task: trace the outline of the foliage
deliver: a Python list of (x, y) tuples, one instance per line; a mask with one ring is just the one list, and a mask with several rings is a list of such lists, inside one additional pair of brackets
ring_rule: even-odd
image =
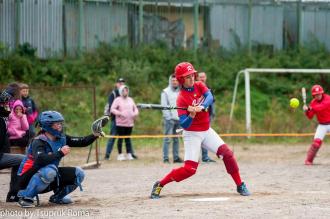
[[(39, 103), (41, 110), (53, 108), (64, 111), (70, 127), (76, 132), (88, 132), (93, 110), (92, 97), (92, 89), (73, 88), (66, 90), (63, 86), (96, 86), (97, 116), (101, 115), (108, 96), (112, 89), (116, 78), (120, 76), (126, 79), (130, 88), (130, 93), (136, 102), (160, 103), (160, 92), (168, 85), (168, 78), (177, 63), (183, 61), (192, 62), (198, 71), (205, 71), (208, 76), (208, 84), (212, 89), (216, 97), (217, 118), (214, 122), (216, 131), (225, 132), (229, 126), (229, 113), (234, 84), (237, 72), (246, 68), (330, 68), (330, 57), (325, 48), (317, 44), (308, 48), (301, 48), (284, 51), (274, 51), (260, 50), (249, 56), (243, 48), (235, 53), (229, 53), (221, 50), (217, 51), (208, 51), (200, 50), (195, 53), (193, 51), (181, 49), (173, 50), (168, 49), (165, 44), (159, 43), (155, 45), (143, 45), (137, 48), (130, 48), (126, 46), (111, 46), (103, 43), (94, 51), (84, 53), (78, 58), (72, 58), (41, 60), (35, 57), (35, 49), (28, 45), (21, 45), (16, 51), (10, 52), (4, 45), (0, 44), (0, 78), (2, 85), (17, 80), (31, 85), (33, 94)], [(308, 90), (314, 83), (322, 84), (327, 91), (330, 84), (329, 76), (318, 74), (251, 74), (252, 119), (255, 132), (281, 132), (312, 131), (313, 125), (304, 118), (300, 109), (294, 112), (288, 108), (288, 100), (292, 97), (300, 97), (300, 90), (304, 85)], [(135, 133), (161, 133), (161, 112), (149, 111), (142, 111), (136, 123)], [(244, 83), (241, 77), (239, 85), (234, 123), (231, 127), (231, 132), (245, 132)], [(55, 86), (61, 88), (51, 92), (44, 92), (44, 86)]]

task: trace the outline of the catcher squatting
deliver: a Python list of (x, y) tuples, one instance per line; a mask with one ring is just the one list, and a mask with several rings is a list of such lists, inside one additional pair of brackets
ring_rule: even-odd
[(51, 191), (55, 193), (49, 197), (49, 202), (57, 204), (69, 204), (73, 202), (68, 194), (73, 192), (78, 186), (82, 192), (81, 182), (83, 182), (85, 175), (84, 171), (79, 167), (59, 167), (59, 163), (63, 157), (70, 153), (70, 147), (84, 147), (89, 145), (95, 141), (99, 136), (103, 135), (102, 128), (108, 121), (109, 117), (103, 117), (95, 121), (92, 125), (93, 134), (82, 137), (73, 137), (64, 133), (63, 128), (64, 118), (59, 112), (53, 111), (42, 112), (38, 120), (41, 130), (28, 146), (27, 152), (21, 163), (17, 172), (16, 180), (11, 187), (7, 198), (7, 202), (17, 202), (23, 208), (35, 207), (35, 197), (37, 200), (37, 204), (39, 204), (38, 194), (45, 193)]

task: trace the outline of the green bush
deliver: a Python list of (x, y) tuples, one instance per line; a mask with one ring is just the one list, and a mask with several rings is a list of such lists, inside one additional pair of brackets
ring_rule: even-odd
[[(274, 52), (264, 51), (255, 52), (249, 57), (244, 50), (233, 53), (229, 53), (222, 50), (208, 52), (200, 49), (196, 54), (192, 51), (180, 49), (176, 50), (169, 50), (162, 42), (152, 46), (144, 45), (137, 48), (132, 48), (119, 46), (115, 47), (102, 43), (95, 51), (83, 53), (81, 57), (75, 58), (40, 60), (34, 56), (35, 50), (28, 45), (22, 45), (18, 50), (11, 53), (1, 44), (0, 49), (0, 78), (2, 85), (14, 81), (20, 81), (30, 84), (32, 88), (32, 95), (39, 104), (41, 110), (48, 109), (54, 109), (64, 112), (69, 127), (76, 133), (89, 132), (89, 124), (93, 117), (92, 91), (88, 89), (64, 89), (63, 86), (76, 86), (87, 85), (96, 87), (97, 115), (102, 115), (107, 96), (112, 90), (116, 78), (120, 76), (126, 79), (130, 88), (130, 93), (136, 102), (160, 103), (160, 91), (168, 85), (168, 77), (174, 70), (175, 65), (182, 61), (192, 62), (198, 71), (205, 71), (208, 76), (208, 84), (213, 90), (216, 97), (217, 118), (214, 122), (215, 130), (225, 132), (229, 126), (229, 112), (234, 84), (237, 72), (246, 68), (330, 68), (330, 57), (328, 52), (321, 46)], [(291, 97), (300, 97), (300, 90), (304, 85), (308, 90), (315, 83), (323, 85), (326, 91), (329, 91), (329, 79), (328, 75), (314, 74), (251, 74), (252, 121), (255, 132), (281, 132), (312, 131), (314, 125), (306, 120), (299, 107), (295, 112), (288, 108), (288, 102)], [(161, 133), (161, 112), (142, 110), (134, 129), (134, 133)], [(231, 132), (245, 132), (245, 121), (244, 82), (241, 76), (237, 98), (237, 103), (235, 107), (234, 122), (231, 126)], [(51, 92), (43, 90), (43, 86), (52, 86), (63, 87)]]

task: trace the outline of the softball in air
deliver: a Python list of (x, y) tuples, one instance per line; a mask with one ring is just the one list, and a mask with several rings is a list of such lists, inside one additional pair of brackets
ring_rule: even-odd
[(290, 107), (294, 109), (298, 107), (299, 105), (299, 100), (296, 98), (291, 98), (290, 101)]

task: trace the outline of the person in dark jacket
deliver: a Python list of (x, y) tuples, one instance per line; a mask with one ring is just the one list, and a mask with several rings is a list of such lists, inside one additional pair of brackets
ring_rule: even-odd
[(81, 185), (85, 175), (83, 170), (79, 167), (59, 167), (59, 164), (62, 158), (70, 153), (70, 147), (82, 147), (90, 145), (92, 143), (99, 137), (100, 133), (93, 134), (83, 137), (74, 137), (67, 135), (63, 132), (63, 126), (64, 118), (59, 112), (53, 111), (43, 111), (38, 120), (41, 130), (31, 142), (28, 148), (27, 154), (23, 160), (18, 171), (19, 178), (18, 187), (20, 190), (18, 193), (19, 200), (18, 202), (21, 207), (35, 207), (34, 203), (34, 199), (36, 196), (38, 202), (38, 194), (52, 191), (55, 193), (50, 197), (49, 202), (59, 204), (70, 204), (72, 201), (68, 194), (72, 192), (78, 187), (82, 190)]
[(10, 113), (9, 102), (11, 100), (12, 96), (5, 90), (1, 92), (0, 97), (0, 169), (11, 168), (12, 168), (11, 173), (10, 187), (6, 199), (7, 202), (13, 202), (18, 201), (17, 194), (15, 191), (14, 187), (14, 183), (17, 179), (17, 172), (20, 164), (24, 157), (23, 155), (19, 154), (10, 154), (9, 145), (9, 141), (7, 131), (7, 126), (6, 122)]

